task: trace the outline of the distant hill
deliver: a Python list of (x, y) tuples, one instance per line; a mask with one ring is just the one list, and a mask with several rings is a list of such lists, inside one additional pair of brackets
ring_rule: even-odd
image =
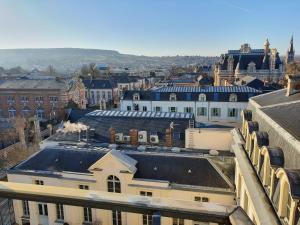
[(53, 65), (55, 69), (61, 72), (72, 72), (80, 68), (83, 64), (96, 63), (104, 63), (112, 67), (148, 68), (167, 67), (173, 65), (184, 66), (192, 64), (207, 64), (209, 65), (217, 61), (219, 57), (186, 56), (158, 57), (139, 56), (135, 55), (123, 54), (113, 50), (86, 49), (72, 48), (51, 48), (49, 49), (0, 49), (0, 67), (9, 68), (19, 66), (25, 69), (30, 70), (35, 68), (40, 69), (44, 69), (49, 65)]

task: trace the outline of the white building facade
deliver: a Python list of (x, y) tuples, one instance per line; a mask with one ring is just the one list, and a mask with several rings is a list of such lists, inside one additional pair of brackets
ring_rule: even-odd
[(254, 89), (247, 87), (226, 86), (222, 87), (163, 87), (146, 91), (126, 91), (121, 99), (120, 109), (123, 111), (143, 111), (166, 112), (177, 112), (194, 113), (196, 122), (236, 122), (240, 121), (240, 112), (247, 107), (248, 99), (253, 96), (260, 94), (260, 92)]

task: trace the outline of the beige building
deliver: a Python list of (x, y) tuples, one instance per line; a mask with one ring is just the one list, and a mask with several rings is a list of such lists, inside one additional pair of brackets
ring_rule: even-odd
[(249, 103), (249, 110), (242, 111), (243, 124), (240, 130), (236, 129), (232, 131), (233, 137), (232, 149), (235, 153), (236, 159), (235, 179), (237, 199), (238, 202), (255, 224), (262, 225), (272, 225), (276, 224), (295, 225), (300, 225), (300, 128), (300, 75), (289, 76), (288, 88), (252, 98)]
[[(149, 151), (141, 152), (129, 150), (111, 150), (90, 145), (79, 144), (67, 145), (51, 142), (43, 144), (45, 148), (25, 161), (17, 165), (8, 172), (8, 181), (41, 185), (60, 186), (65, 187), (86, 189), (136, 195), (194, 201), (218, 203), (234, 205), (235, 201), (234, 189), (229, 178), (223, 174), (220, 168), (209, 157), (195, 153), (191, 155), (181, 152), (176, 153), (166, 149), (162, 151)], [(18, 224), (29, 224), (58, 225), (64, 223), (72, 225), (92, 224), (113, 225), (151, 225), (152, 216), (128, 213), (55, 204), (14, 200), (15, 217)], [(161, 221), (163, 225), (205, 225), (214, 223), (198, 222), (173, 218), (163, 217)]]

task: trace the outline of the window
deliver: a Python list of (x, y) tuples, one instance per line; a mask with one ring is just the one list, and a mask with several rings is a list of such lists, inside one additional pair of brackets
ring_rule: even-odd
[(43, 96), (36, 96), (35, 99), (36, 102), (43, 102)]
[(197, 110), (197, 116), (207, 116), (207, 108), (205, 107), (198, 107)]
[(91, 208), (85, 207), (83, 208), (84, 216), (84, 221), (87, 222), (92, 222), (92, 212)]
[(220, 117), (221, 115), (221, 109), (219, 108), (212, 108), (211, 111), (211, 116), (214, 117)]
[(47, 204), (41, 203), (38, 204), (39, 215), (46, 216), (48, 216), (48, 209)]
[(87, 185), (79, 185), (79, 189), (88, 190), (89, 190), (89, 186)]
[(37, 108), (36, 111), (36, 117), (39, 119), (43, 119), (45, 117), (43, 108), (39, 107), (41, 108)]
[(30, 215), (29, 202), (27, 200), (23, 200), (22, 202), (23, 210), (23, 215), (29, 217)]
[(209, 202), (209, 198), (205, 197), (195, 196), (194, 200), (196, 201), (203, 202)]
[(56, 212), (57, 220), (64, 220), (64, 209), (62, 204), (56, 204)]
[(235, 94), (230, 94), (229, 98), (229, 102), (236, 102), (237, 100), (237, 95)]
[(10, 103), (16, 102), (15, 101), (14, 96), (8, 96), (7, 98), (7, 102)]
[(147, 107), (145, 106), (143, 106), (143, 111), (147, 111)]
[(199, 101), (204, 102), (206, 101), (206, 95), (202, 93), (200, 94), (199, 95)]
[(127, 106), (127, 111), (131, 111), (131, 106)]
[(177, 100), (176, 95), (175, 93), (171, 93), (169, 99), (171, 101), (176, 101)]
[(169, 107), (169, 112), (177, 112), (177, 107)]
[(121, 212), (119, 211), (114, 211), (116, 210), (112, 211), (112, 215), (113, 225), (122, 225), (121, 214)]
[(184, 107), (184, 112), (187, 113), (193, 113), (193, 107)]
[(58, 101), (58, 97), (56, 96), (50, 96), (49, 98), (51, 103), (52, 102), (53, 104), (53, 102), (57, 102)]
[(136, 104), (133, 104), (134, 111), (139, 111), (139, 105), (135, 103)]
[(115, 176), (112, 175), (108, 177), (107, 182), (108, 188), (108, 192), (122, 193), (121, 192), (121, 184), (119, 178)]
[(8, 111), (8, 114), (9, 118), (15, 118), (16, 116), (16, 109), (14, 107), (10, 107)]
[(29, 100), (30, 99), (26, 96), (21, 96), (21, 102), (28, 102)]
[[(143, 214), (142, 217), (143, 221), (143, 225), (152, 225), (152, 215), (147, 214)], [(152, 196), (152, 192), (142, 191), (140, 191), (140, 195), (143, 196), (153, 197)]]
[(228, 108), (228, 117), (232, 117), (236, 118), (238, 115), (238, 109), (236, 108)]
[(136, 94), (133, 94), (133, 100), (136, 101), (140, 100), (140, 95), (138, 93), (134, 93)]
[(173, 223), (171, 224), (176, 225), (184, 225), (184, 219), (174, 218), (173, 219)]
[(44, 185), (44, 181), (40, 180), (35, 180), (35, 184), (38, 185)]
[(157, 112), (161, 112), (162, 110), (162, 108), (158, 106), (156, 106), (155, 108), (154, 106), (154, 111)]

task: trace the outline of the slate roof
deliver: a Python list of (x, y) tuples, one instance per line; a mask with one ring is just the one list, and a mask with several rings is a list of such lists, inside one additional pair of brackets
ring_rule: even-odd
[[(221, 60), (219, 64), (222, 70), (227, 70), (228, 68), (228, 60), (229, 56), (232, 56), (234, 60), (233, 66), (233, 70), (235, 70), (237, 66), (238, 66), (240, 70), (247, 70), (248, 64), (252, 62), (254, 62), (257, 70), (269, 70), (269, 61), (270, 56), (268, 54), (265, 58), (264, 49), (252, 49), (250, 53), (241, 53), (240, 50), (229, 50), (228, 53), (221, 56)], [(282, 63), (278, 53), (277, 53), (275, 61), (275, 69), (278, 69), (279, 67)]]
[(4, 82), (0, 83), (0, 90), (13, 89), (33, 89), (38, 90), (45, 89), (60, 90), (58, 89), (67, 90), (68, 88), (68, 83), (66, 80), (46, 79), (14, 79), (10, 80), (5, 80)]
[(270, 162), (271, 166), (276, 167), (283, 167), (284, 165), (284, 155), (282, 149), (278, 147), (267, 147), (267, 150), (269, 154), (270, 160)]
[(165, 132), (167, 128), (169, 128), (172, 121), (175, 125), (173, 130), (176, 138), (173, 139), (174, 146), (184, 147), (185, 135), (185, 131), (189, 126), (189, 121), (194, 119), (193, 114), (187, 113), (166, 113), (144, 112), (111, 111), (106, 111), (96, 110), (79, 119), (79, 122), (83, 123), (91, 128), (95, 129), (95, 139), (101, 142), (105, 143), (109, 143), (109, 131), (108, 131), (111, 127), (115, 129), (117, 133), (123, 133), (123, 135), (129, 135), (130, 129), (136, 129), (140, 131), (147, 131), (148, 138), (150, 134), (158, 135), (159, 139), (159, 145), (164, 145), (165, 141)]
[(275, 104), (284, 103), (288, 103), (288, 102), (300, 100), (300, 92), (289, 96), (286, 96), (287, 89), (283, 89), (281, 90), (275, 91), (273, 92), (258, 96), (253, 97), (252, 100), (257, 103), (261, 106), (267, 106)]
[[(230, 188), (229, 184), (208, 159), (192, 156), (194, 157), (189, 157), (178, 154), (155, 154), (126, 152), (122, 152), (137, 162), (136, 166), (137, 170), (133, 177), (137, 179), (143, 179), (169, 181), (169, 183), (217, 188)], [(53, 147), (44, 149), (25, 161), (19, 164), (8, 171), (10, 173), (37, 173), (40, 175), (50, 176), (55, 172), (60, 172), (64, 171), (82, 173), (89, 173), (88, 168), (104, 156), (107, 152), (99, 150), (75, 149), (68, 149), (60, 147)]]
[(298, 140), (300, 141), (300, 101), (297, 102), (288, 104), (286, 104), (276, 105), (268, 107), (262, 108), (260, 109), (273, 120), (277, 123)]
[(88, 113), (92, 112), (94, 110), (90, 109), (71, 109), (71, 111), (69, 113), (67, 120), (68, 120), (73, 123), (78, 121), (79, 119), (83, 117)]
[(211, 101), (228, 102), (230, 94), (234, 93), (237, 94), (237, 102), (248, 102), (249, 98), (257, 95), (261, 93), (261, 92), (252, 88), (245, 86), (215, 86), (193, 87), (175, 86), (173, 87), (165, 87), (157, 88), (149, 90), (142, 90), (138, 91), (130, 90), (125, 91), (122, 98), (124, 100), (132, 100), (134, 94), (139, 93), (140, 96), (140, 100), (159, 101), (169, 101), (170, 96), (171, 92), (176, 94), (177, 101), (199, 101), (199, 94), (204, 93), (206, 94), (206, 100)]
[(112, 89), (114, 88), (114, 84), (109, 80), (101, 79), (97, 79), (89, 80), (91, 79), (86, 79), (84, 80), (83, 81), (83, 82), (85, 86), (86, 89)]
[(262, 91), (264, 93), (272, 91), (278, 90), (277, 88), (271, 85), (265, 85), (265, 83), (261, 80), (255, 77), (250, 76), (246, 76), (241, 78), (240, 79), (240, 80), (235, 82), (235, 85), (242, 86), (242, 85), (250, 87), (255, 89), (258, 90)]

